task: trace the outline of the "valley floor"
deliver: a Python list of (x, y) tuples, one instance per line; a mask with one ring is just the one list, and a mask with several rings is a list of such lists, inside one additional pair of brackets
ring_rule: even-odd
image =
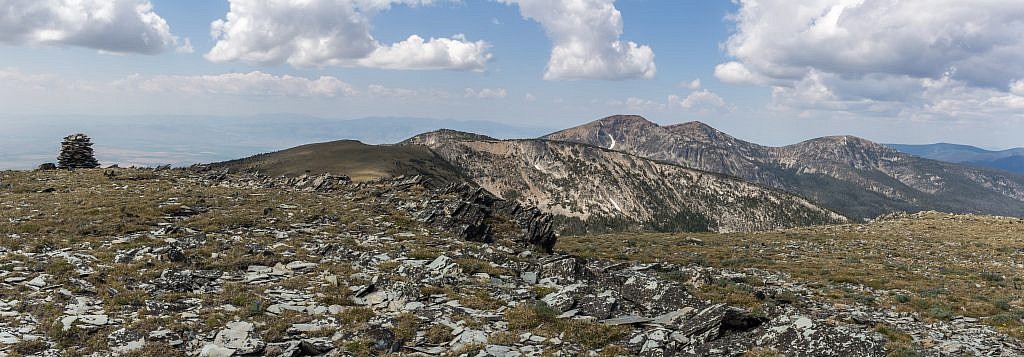
[[(288, 179), (227, 175), (215, 172), (112, 169), (98, 170), (0, 173), (0, 356), (40, 355), (229, 356), (377, 355), (392, 354), (491, 356), (572, 355), (686, 355), (755, 356), (1024, 354), (1018, 273), (1024, 223), (1011, 219), (933, 214), (900, 217), (871, 224), (818, 227), (752, 234), (627, 234), (561, 238), (553, 253), (524, 244), (515, 225), (498, 217), (489, 218), (495, 241), (484, 243), (458, 238), (467, 229), (457, 221), (471, 203), (447, 190), (430, 189), (406, 178), (356, 184), (328, 176)], [(449, 225), (432, 224), (445, 215)]]

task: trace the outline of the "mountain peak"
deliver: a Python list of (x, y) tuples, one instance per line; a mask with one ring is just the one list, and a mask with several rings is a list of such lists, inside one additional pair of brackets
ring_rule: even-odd
[(614, 115), (585, 124), (553, 133), (542, 137), (549, 140), (577, 142), (613, 149), (619, 148), (628, 141), (638, 138), (648, 137), (653, 132), (663, 131), (661, 126), (637, 115)]
[(823, 145), (842, 146), (854, 148), (868, 149), (872, 149), (876, 151), (891, 151), (895, 152), (895, 150), (867, 139), (850, 135), (838, 135), (834, 136), (827, 136), (809, 140), (801, 144), (812, 144)]
[(619, 125), (658, 125), (641, 116), (637, 115), (614, 115), (605, 118), (599, 119), (593, 123)]
[(417, 135), (402, 142), (399, 144), (412, 145), (423, 145), (430, 146), (441, 142), (462, 141), (497, 141), (499, 140), (485, 135), (472, 133), (449, 129), (441, 129)]
[(703, 141), (716, 142), (721, 141), (736, 142), (735, 138), (711, 126), (699, 121), (692, 121), (684, 123), (667, 126), (665, 128), (675, 134), (692, 139), (697, 139)]
[(700, 121), (692, 121), (688, 122), (670, 125), (668, 127), (692, 128), (696, 128), (704, 130), (710, 129), (711, 130), (717, 130), (709, 125)]

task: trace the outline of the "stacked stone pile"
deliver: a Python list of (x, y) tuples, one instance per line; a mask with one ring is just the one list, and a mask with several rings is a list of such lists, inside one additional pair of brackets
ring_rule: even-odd
[(64, 138), (58, 159), (59, 167), (67, 169), (90, 168), (95, 168), (100, 165), (94, 156), (92, 146), (93, 144), (90, 138), (84, 134), (74, 134)]

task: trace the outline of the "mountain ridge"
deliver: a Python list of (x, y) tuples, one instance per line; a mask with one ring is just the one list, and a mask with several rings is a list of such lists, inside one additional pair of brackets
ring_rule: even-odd
[[(540, 139), (520, 139), (480, 141), (465, 135), (452, 136), (449, 132), (440, 131), (422, 134), (404, 141), (402, 145), (426, 145), (453, 165), (461, 167), (464, 174), (482, 187), (506, 199), (516, 199), (567, 219), (582, 232), (598, 231), (601, 224), (630, 226), (634, 230), (692, 230), (743, 231), (773, 229), (796, 225), (847, 222), (845, 217), (818, 206), (810, 200), (783, 192), (749, 183), (727, 175), (693, 169), (645, 158), (605, 147)], [(698, 226), (672, 227), (688, 222), (698, 222)], [(445, 135), (449, 140), (437, 138)]]
[(1014, 148), (1003, 150), (988, 150), (969, 145), (945, 143), (914, 145), (898, 144), (885, 144), (892, 148), (905, 153), (936, 160), (964, 164), (979, 167), (993, 168), (1007, 171), (1018, 174), (1024, 174), (1024, 148)]
[(855, 136), (833, 136), (817, 138), (781, 147), (771, 147), (743, 141), (700, 122), (690, 122), (662, 127), (639, 116), (618, 115), (605, 118), (544, 136), (545, 139), (583, 143), (606, 147), (614, 140), (614, 149), (628, 152), (644, 157), (738, 177), (770, 187), (781, 189), (811, 199), (850, 217), (867, 219), (895, 211), (939, 210), (957, 213), (986, 213), (1017, 216), (1024, 216), (1024, 178), (984, 169), (978, 169), (906, 155), (886, 146)]

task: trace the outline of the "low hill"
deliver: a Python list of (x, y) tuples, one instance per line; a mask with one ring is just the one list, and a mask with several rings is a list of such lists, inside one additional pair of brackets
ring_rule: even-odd
[(424, 175), (432, 178), (453, 181), (459, 180), (460, 175), (454, 167), (425, 147), (401, 145), (369, 145), (350, 140), (328, 142), (305, 145), (272, 153), (261, 154), (242, 159), (212, 164), (209, 167), (216, 169), (228, 169), (233, 172), (257, 172), (271, 176), (298, 176), (304, 174), (316, 175), (326, 173), (338, 175), (346, 175), (356, 181), (364, 181), (408, 175)]

